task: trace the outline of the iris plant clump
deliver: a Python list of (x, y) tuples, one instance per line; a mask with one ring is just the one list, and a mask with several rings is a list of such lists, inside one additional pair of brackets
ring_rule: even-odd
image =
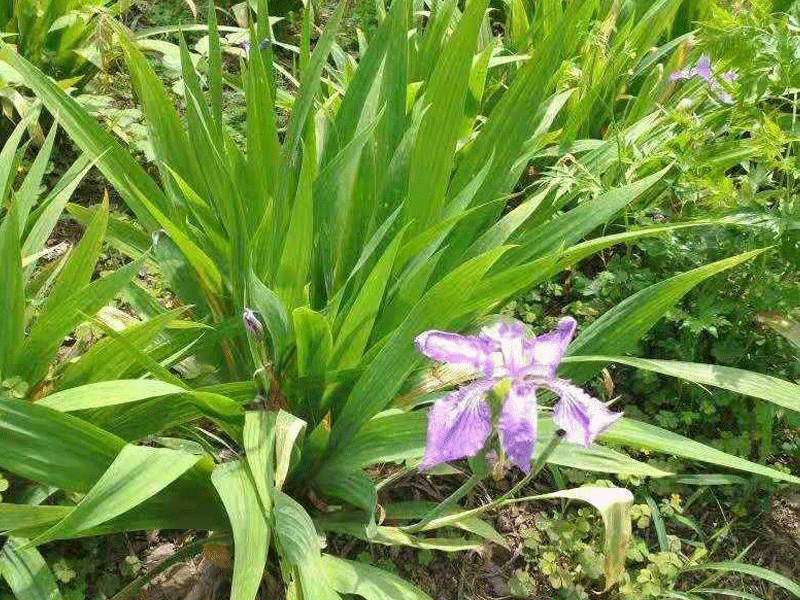
[(505, 320), (483, 328), (477, 336), (467, 336), (441, 331), (429, 331), (417, 336), (416, 343), (419, 351), (429, 358), (459, 368), (468, 368), (477, 375), (477, 379), (449, 393), (434, 404), (429, 414), (425, 457), (420, 466), (425, 468), (449, 461), (476, 455), (484, 446), (492, 430), (492, 411), (487, 398), (504, 383), (510, 386), (504, 396), (497, 421), (497, 429), (502, 447), (509, 459), (527, 474), (537, 439), (537, 390), (544, 388), (560, 397), (554, 408), (553, 422), (566, 432), (566, 440), (588, 446), (623, 415), (609, 410), (604, 404), (568, 381), (557, 377), (556, 371), (576, 330), (576, 320), (565, 316), (555, 330), (536, 337), (529, 337), (522, 323), (515, 320)]

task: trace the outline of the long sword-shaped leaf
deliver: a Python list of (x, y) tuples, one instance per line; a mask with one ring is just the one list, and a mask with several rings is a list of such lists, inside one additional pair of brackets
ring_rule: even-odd
[(335, 590), (343, 594), (350, 594), (359, 596), (368, 600), (430, 600), (430, 597), (398, 576), (366, 564), (342, 559), (327, 554), (322, 556), (321, 566), (324, 574)]
[(277, 412), (251, 411), (246, 414), (243, 438), (247, 461), (253, 480), (264, 510), (270, 511), (273, 503), (272, 497), (275, 485), (275, 445)]
[[(716, 274), (745, 262), (764, 252), (764, 250), (756, 250), (715, 262), (681, 274), (647, 288), (628, 298), (603, 315), (588, 327), (570, 346), (568, 351), (569, 355), (617, 354), (630, 350), (647, 331), (681, 298), (699, 283)], [(580, 382), (585, 381), (601, 369), (602, 365), (586, 363), (582, 364), (566, 364), (561, 371), (567, 377)]]
[(800, 584), (792, 580), (785, 576), (766, 568), (751, 564), (733, 561), (727, 561), (728, 562), (710, 563), (688, 569), (692, 571), (701, 570), (709, 570), (720, 571), (724, 573), (730, 572), (734, 572), (759, 578), (769, 582), (782, 588), (796, 597), (800, 599)]
[(10, 531), (44, 525), (48, 526), (66, 517), (75, 508), (70, 506), (42, 506), (23, 504), (0, 503), (0, 532)]
[(472, 294), (475, 286), (506, 249), (501, 248), (486, 253), (461, 265), (427, 292), (411, 311), (380, 352), (366, 368), (346, 403), (332, 430), (331, 445), (337, 451), (344, 451), (347, 443), (364, 423), (384, 408), (398, 390), (418, 359), (413, 347), (413, 338), (424, 330), (435, 328), (446, 329), (453, 314), (459, 312), (458, 303)]
[(77, 290), (87, 285), (90, 281), (98, 259), (106, 232), (109, 214), (108, 196), (106, 195), (99, 209), (95, 211), (80, 242), (66, 261), (40, 312), (40, 318), (46, 319), (48, 314), (63, 303)]
[(17, 217), (13, 207), (8, 213), (0, 226), (0, 286), (0, 324), (2, 324), (2, 335), (0, 335), (0, 372), (6, 376), (10, 375), (9, 370), (15, 359), (16, 354), (22, 342), (24, 334), (24, 297), (22, 264)]
[(19, 353), (17, 361), (17, 372), (29, 382), (36, 381), (46, 373), (50, 361), (57, 352), (65, 336), (84, 320), (86, 315), (93, 315), (107, 303), (139, 272), (143, 258), (122, 267), (113, 273), (86, 286), (74, 293), (39, 319), (34, 326)]
[(303, 132), (316, 95), (321, 85), (321, 75), (329, 54), (345, 8), (345, 3), (340, 3), (326, 25), (325, 31), (319, 40), (310, 58), (309, 63), (303, 72), (298, 93), (293, 108), (283, 148), (284, 156), (284, 168), (294, 164), (295, 154), (299, 148)]
[(76, 362), (69, 366), (63, 376), (59, 388), (64, 389), (85, 384), (122, 378), (128, 368), (137, 363), (136, 359), (126, 348), (131, 347), (146, 350), (157, 337), (186, 310), (186, 307), (181, 307), (142, 322), (134, 324), (115, 336), (109, 336), (94, 345)]
[(84, 531), (101, 525), (121, 515), (144, 502), (164, 489), (198, 462), (202, 457), (178, 451), (128, 445), (121, 452), (108, 469), (70, 514), (46, 532), (30, 543), (34, 545), (40, 545), (53, 540), (73, 537)]
[(54, 575), (36, 548), (26, 548), (27, 540), (20, 538), (10, 538), (5, 544), (0, 555), (0, 572), (13, 592), (17, 600), (62, 600)]
[(731, 455), (662, 428), (627, 418), (623, 418), (607, 432), (600, 439), (616, 444), (620, 444), (636, 449), (647, 449), (675, 455), (693, 460), (760, 475), (777, 480), (800, 483), (800, 477), (789, 474)]
[(37, 405), (46, 406), (62, 412), (69, 412), (117, 405), (135, 402), (146, 399), (185, 392), (184, 388), (165, 382), (154, 380), (115, 380), (98, 382), (68, 389), (45, 397), (37, 401)]
[(55, 122), (51, 127), (50, 131), (28, 172), (16, 195), (19, 224), (20, 232), (25, 230), (29, 215), (37, 199), (44, 174), (49, 163), (59, 123)]
[(158, 186), (127, 150), (125, 149), (90, 116), (86, 112), (75, 100), (70, 97), (53, 81), (13, 50), (11, 46), (0, 42), (0, 60), (5, 61), (24, 77), (27, 85), (34, 91), (51, 113), (59, 115), (60, 123), (80, 148), (92, 159), (98, 159), (98, 166), (111, 183), (123, 196), (140, 221), (149, 231), (157, 230), (157, 223), (141, 200), (142, 197), (151, 199), (154, 204), (163, 208), (168, 204), (165, 195)]
[(565, 363), (596, 362), (605, 364), (618, 363), (690, 381), (704, 385), (709, 385), (768, 401), (788, 409), (800, 412), (800, 385), (774, 377), (751, 371), (716, 365), (630, 357), (598, 356), (572, 356), (565, 359)]
[(386, 250), (366, 280), (353, 305), (347, 313), (341, 328), (338, 334), (332, 354), (334, 363), (337, 369), (345, 369), (355, 367), (359, 362), (372, 332), (374, 323), (379, 311), (402, 237), (402, 232), (395, 239)]
[(302, 506), (284, 493), (276, 491), (274, 511), (275, 528), (279, 553), (288, 566), (296, 570), (304, 598), (323, 600), (339, 600), (340, 596), (335, 592), (326, 579), (319, 576), (321, 565), (320, 543), (313, 522)]
[(450, 175), (454, 163), (456, 146), (463, 119), (470, 70), (477, 45), (478, 32), (489, 0), (470, 0), (456, 30), (444, 49), (428, 82), (424, 101), (429, 107), (423, 118), (411, 158), (406, 209), (406, 221), (413, 220), (412, 233), (422, 232), (439, 213), (444, 204)]
[(270, 532), (255, 488), (245, 465), (241, 460), (217, 466), (212, 475), (212, 480), (223, 501), (230, 520), (234, 539), (234, 568), (230, 600), (254, 600), (258, 592), (266, 563)]

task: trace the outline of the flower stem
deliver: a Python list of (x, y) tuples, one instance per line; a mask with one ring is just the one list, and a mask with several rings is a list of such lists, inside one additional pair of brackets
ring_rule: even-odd
[(547, 461), (565, 437), (566, 433), (563, 429), (559, 429), (551, 439), (548, 445), (532, 465), (529, 473), (510, 490), (505, 494), (492, 502), (491, 504), (496, 506), (513, 496), (539, 474), (546, 464)]
[(485, 478), (488, 473), (487, 455), (490, 444), (486, 444), (470, 463), (473, 468), (471, 476), (455, 491), (446, 499), (422, 516), (417, 523), (401, 528), (404, 532), (411, 533), (418, 532), (426, 528), (427, 524), (438, 518), (451, 508), (455, 506), (459, 501), (469, 493)]
[(422, 531), (428, 524), (436, 519), (465, 496), (480, 483), (483, 477), (473, 474), (468, 480), (447, 498), (426, 514), (415, 524), (401, 528), (404, 532), (411, 533)]

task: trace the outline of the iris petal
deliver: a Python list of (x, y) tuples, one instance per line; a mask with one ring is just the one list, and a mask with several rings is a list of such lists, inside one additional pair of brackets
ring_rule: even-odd
[(623, 413), (617, 413), (610, 410), (599, 400), (589, 395), (580, 388), (564, 380), (557, 379), (546, 386), (561, 397), (554, 408), (554, 422), (567, 433), (566, 440), (572, 442), (581, 444), (587, 447), (591, 445), (597, 437), (622, 417)]
[(509, 318), (508, 320), (501, 320), (494, 324), (483, 328), (480, 335), (481, 339), (485, 340), (488, 345), (493, 346), (499, 350), (502, 356), (502, 366), (496, 365), (494, 377), (510, 377), (515, 378), (519, 376), (523, 368), (527, 366), (531, 359), (524, 326), (518, 321)]
[(425, 455), (420, 465), (422, 469), (446, 462), (475, 455), (484, 445), (491, 430), (491, 411), (485, 400), (485, 395), (492, 386), (492, 382), (480, 381), (453, 391), (434, 403), (428, 415), (428, 425)]
[(532, 363), (528, 372), (529, 374), (550, 378), (554, 378), (557, 369), (574, 335), (578, 323), (571, 317), (564, 317), (559, 322), (557, 329), (551, 332), (539, 336), (532, 342)]
[(465, 366), (484, 373), (487, 377), (491, 375), (493, 367), (491, 354), (492, 348), (486, 341), (474, 336), (464, 336), (452, 333), (433, 330), (425, 332), (419, 335), (415, 340), (418, 350), (424, 355), (434, 360), (456, 366)]
[(674, 72), (670, 76), (670, 81), (689, 80), (694, 74), (694, 70), (690, 70), (681, 70)]
[(697, 75), (708, 82), (712, 78), (712, 74), (710, 58), (706, 55), (702, 55), (698, 61), (693, 71)]
[(499, 420), (498, 427), (501, 443), (506, 454), (513, 463), (526, 473), (530, 472), (530, 464), (537, 438), (537, 410), (536, 387), (532, 384), (514, 382), (505, 400)]

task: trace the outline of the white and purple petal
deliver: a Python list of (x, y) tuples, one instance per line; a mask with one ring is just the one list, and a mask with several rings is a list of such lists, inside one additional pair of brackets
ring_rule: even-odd
[(610, 410), (602, 402), (586, 393), (580, 388), (564, 380), (558, 379), (547, 384), (547, 387), (560, 397), (554, 408), (553, 420), (560, 428), (566, 430), (566, 440), (589, 447), (599, 435), (607, 430), (622, 417), (623, 413), (617, 413)]
[(473, 456), (479, 452), (484, 445), (491, 431), (491, 410), (485, 399), (486, 393), (492, 388), (492, 382), (480, 381), (455, 390), (434, 403), (429, 413), (425, 455), (419, 466), (423, 469), (461, 458)]
[(421, 333), (415, 340), (416, 346), (423, 355), (434, 360), (456, 366), (468, 367), (481, 372), (488, 377), (492, 374), (493, 366), (491, 353), (493, 348), (482, 339), (474, 336), (463, 336), (458, 334), (434, 330)]
[(531, 354), (532, 362), (528, 365), (527, 374), (553, 379), (557, 369), (564, 356), (577, 328), (577, 323), (573, 317), (563, 317), (555, 330), (537, 337), (532, 343)]
[(684, 69), (686, 70), (681, 70), (671, 73), (670, 77), (670, 81), (676, 81), (687, 80), (693, 77), (694, 73), (694, 69)]
[(698, 76), (707, 81), (710, 81), (713, 75), (711, 65), (710, 58), (706, 55), (701, 56), (693, 70), (694, 74)]
[(503, 319), (489, 326), (482, 328), (480, 336), (489, 346), (497, 349), (500, 353), (501, 360), (495, 360), (495, 369), (493, 375), (496, 378), (510, 377), (515, 378), (521, 375), (523, 369), (530, 363), (531, 359), (526, 337), (526, 330), (522, 323), (514, 319)]
[(537, 438), (537, 410), (536, 387), (531, 383), (514, 382), (504, 401), (498, 424), (498, 429), (502, 446), (509, 459), (525, 473), (530, 472), (530, 464)]
[(738, 72), (734, 70), (729, 70), (722, 75), (722, 79), (728, 83), (733, 83), (738, 80), (739, 76)]

